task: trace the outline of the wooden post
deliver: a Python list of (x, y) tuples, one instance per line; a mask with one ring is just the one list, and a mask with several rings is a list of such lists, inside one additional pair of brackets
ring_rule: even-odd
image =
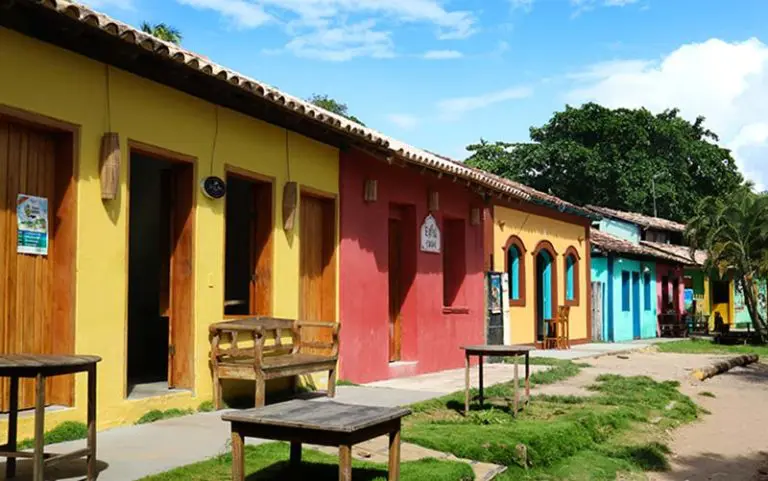
[(529, 352), (525, 352), (525, 388), (526, 402), (528, 402), (530, 395), (530, 371), (529, 356)]
[(328, 383), (327, 395), (332, 398), (335, 397), (336, 389), (336, 383), (337, 373), (336, 368), (329, 370)]
[[(10, 382), (10, 400), (7, 437), (7, 450), (14, 453), (17, 449), (18, 406), (19, 388), (19, 377), (11, 377)], [(16, 458), (7, 458), (6, 465), (6, 479), (14, 478), (16, 475)]]
[(519, 404), (519, 391), (518, 393), (519, 385), (518, 387), (519, 381), (519, 375), (518, 370), (520, 358), (519, 356), (515, 356), (514, 361), (514, 415), (516, 416), (518, 412)]
[(255, 407), (261, 407), (265, 406), (265, 389), (266, 391), (265, 381), (261, 375), (257, 373), (255, 381)]
[(484, 396), (483, 389), (484, 391), (483, 372), (483, 356), (482, 354), (478, 356), (479, 358), (479, 401), (482, 409), (484, 402)]
[(400, 458), (401, 436), (400, 421), (398, 420), (397, 430), (389, 434), (389, 453), (388, 476), (388, 481), (399, 481), (400, 469)]
[(87, 370), (88, 384), (87, 415), (88, 432), (87, 435), (87, 446), (88, 450), (87, 463), (87, 481), (95, 481), (97, 477), (97, 456), (96, 452), (97, 440), (97, 423), (96, 419), (97, 403), (97, 371), (95, 363)]
[(37, 374), (36, 379), (36, 393), (34, 437), (33, 472), (33, 481), (44, 481), (44, 431), (45, 401), (45, 377), (41, 374)]
[(233, 425), (231, 434), (232, 454), (232, 481), (244, 481), (245, 474), (244, 469), (244, 440), (242, 435), (236, 429), (233, 422)]
[(464, 412), (466, 416), (469, 412), (470, 390), (470, 354), (467, 352), (465, 356), (465, 410)]
[(302, 443), (300, 442), (292, 441), (290, 444), (290, 467), (294, 469), (299, 468), (301, 464), (302, 454)]
[(219, 330), (216, 330), (211, 343), (211, 359), (213, 378), (213, 389), (214, 405), (216, 410), (220, 410), (222, 407), (222, 389), (218, 369), (219, 347), (221, 335)]
[(339, 481), (352, 481), (352, 468), (351, 445), (339, 445)]

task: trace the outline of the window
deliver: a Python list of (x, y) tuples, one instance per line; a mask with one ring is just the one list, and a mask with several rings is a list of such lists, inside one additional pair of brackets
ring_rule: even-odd
[(579, 306), (579, 255), (574, 247), (569, 247), (565, 253), (565, 304), (568, 306)]
[(525, 278), (526, 280), (525, 271), (525, 256), (526, 250), (523, 243), (518, 237), (512, 236), (508, 241), (505, 247), (506, 269), (509, 282), (509, 302), (510, 306), (525, 306)]
[(630, 312), (630, 272), (626, 271), (622, 271), (622, 312)]
[(652, 309), (651, 298), (652, 300), (651, 291), (651, 276), (649, 272), (645, 272), (643, 277), (644, 285), (644, 306), (646, 311), (651, 311)]
[(462, 289), (466, 275), (465, 225), (464, 219), (445, 219), (443, 230), (443, 285), (444, 289), (443, 293), (444, 297), (443, 302), (444, 307), (459, 306), (463, 303), (462, 294)]

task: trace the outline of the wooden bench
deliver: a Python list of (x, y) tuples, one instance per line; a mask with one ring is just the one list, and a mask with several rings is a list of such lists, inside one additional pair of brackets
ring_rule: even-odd
[[(265, 406), (265, 381), (271, 379), (295, 376), (329, 370), (327, 395), (335, 397), (336, 372), (339, 347), (339, 324), (334, 322), (319, 322), (261, 317), (248, 317), (216, 323), (210, 326), (211, 337), (211, 358), (216, 409), (222, 409), (222, 391), (221, 380), (226, 379), (255, 380), (255, 407)], [(283, 342), (289, 334), (291, 339), (290, 343)], [(329, 339), (326, 341), (308, 340), (314, 338)], [(244, 344), (253, 344), (246, 347), (240, 347)], [(223, 347), (227, 342), (229, 347)]]

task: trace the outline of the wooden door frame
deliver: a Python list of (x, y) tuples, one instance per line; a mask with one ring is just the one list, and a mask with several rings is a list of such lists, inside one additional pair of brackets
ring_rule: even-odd
[[(390, 333), (388, 338), (389, 362), (397, 362), (402, 360), (402, 315), (404, 300), (403, 278), (404, 274), (402, 258), (403, 250), (403, 221), (401, 212), (394, 212), (391, 206), (388, 218), (388, 293), (389, 300), (388, 311), (388, 328), (392, 321), (393, 310), (392, 289), (392, 284), (393, 276), (391, 272), (392, 267), (391, 263), (392, 259), (392, 223), (398, 225), (398, 238), (396, 243), (398, 251), (398, 260), (400, 264), (397, 271), (397, 276), (394, 277), (397, 281), (399, 304), (395, 325)], [(392, 345), (393, 337), (395, 341), (394, 358), (393, 360)]]
[[(125, 269), (126, 286), (129, 287), (130, 245), (130, 201), (131, 191), (130, 187), (131, 177), (132, 155), (137, 154), (163, 161), (181, 165), (192, 166), (192, 193), (189, 226), (191, 233), (190, 263), (191, 269), (188, 284), (189, 305), (185, 317), (190, 328), (188, 343), (188, 352), (184, 360), (189, 367), (188, 379), (182, 381), (181, 389), (195, 390), (195, 349), (196, 327), (195, 292), (196, 270), (195, 260), (196, 244), (196, 217), (198, 202), (197, 180), (198, 176), (198, 163), (196, 157), (128, 138), (127, 142), (128, 152), (126, 163), (126, 246)], [(128, 360), (129, 300), (126, 289), (125, 304), (125, 327), (124, 332), (125, 346), (123, 398), (128, 396)], [(169, 337), (171, 332), (171, 324), (173, 320), (169, 317)], [(171, 353), (168, 354), (169, 371), (170, 371)], [(171, 372), (167, 373), (170, 383)], [(174, 309), (173, 299), (170, 310)], [(169, 289), (173, 289), (173, 280)]]
[[(254, 184), (268, 184), (271, 191), (271, 202), (269, 214), (270, 218), (270, 231), (266, 242), (267, 246), (266, 259), (262, 262), (270, 264), (270, 270), (268, 294), (268, 306), (261, 315), (272, 316), (274, 311), (274, 301), (273, 297), (274, 291), (274, 236), (276, 213), (275, 208), (277, 204), (276, 183), (275, 178), (235, 166), (229, 164), (225, 164), (225, 182), (228, 176), (236, 177)], [(226, 250), (227, 228), (226, 205), (225, 203), (224, 218), (223, 241), (224, 248), (222, 254), (222, 278), (226, 287)], [(222, 318), (230, 319), (245, 316), (228, 316), (224, 314), (225, 309), (223, 303), (224, 299), (222, 299)], [(255, 301), (251, 298), (248, 303), (252, 303)], [(248, 294), (252, 297), (253, 293)]]
[[(80, 162), (80, 140), (81, 126), (76, 124), (4, 104), (0, 104), (0, 120), (7, 118), (10, 122), (51, 133), (63, 135), (65, 140), (60, 148), (63, 149), (62, 155), (66, 155), (71, 168), (71, 176), (66, 181), (55, 175), (54, 186), (57, 219), (63, 209), (66, 216), (66, 226), (62, 228), (60, 224), (52, 235), (54, 242), (53, 275), (53, 313), (55, 320), (65, 319), (68, 325), (63, 331), (68, 331), (65, 341), (68, 345), (62, 350), (74, 354), (76, 331), (76, 306), (77, 266), (78, 185)], [(60, 399), (68, 406), (75, 406), (75, 384), (69, 377), (53, 378), (53, 391), (61, 392), (65, 387), (65, 393)], [(70, 252), (68, 256), (58, 256), (59, 251)], [(61, 232), (63, 239), (54, 237)], [(53, 213), (49, 206), (49, 216)]]

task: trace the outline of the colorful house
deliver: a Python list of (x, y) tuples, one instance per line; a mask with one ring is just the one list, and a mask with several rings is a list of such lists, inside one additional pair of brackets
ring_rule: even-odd
[(486, 262), (494, 271), (507, 273), (509, 281), (509, 321), (504, 327), (503, 339), (506, 344), (541, 344), (546, 333), (545, 320), (554, 318), (558, 306), (570, 306), (569, 335), (572, 343), (586, 342), (591, 338), (590, 313), (591, 309), (590, 236), (590, 227), (595, 215), (587, 210), (518, 183), (504, 180), (508, 185), (516, 187), (530, 196), (531, 202), (523, 202), (509, 198), (494, 198), (486, 219), (486, 238), (490, 241), (486, 247)]

